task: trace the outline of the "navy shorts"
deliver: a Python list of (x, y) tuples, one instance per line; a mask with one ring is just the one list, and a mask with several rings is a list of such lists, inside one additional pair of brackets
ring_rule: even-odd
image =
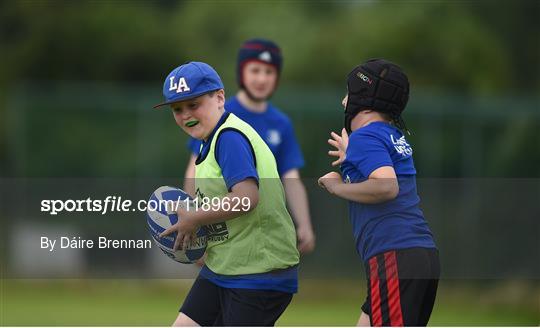
[(180, 311), (202, 326), (273, 326), (277, 320), (285, 310), (291, 301), (293, 294), (279, 291), (247, 289), (237, 288), (223, 288), (213, 283), (209, 280), (199, 276), (195, 281), (182, 306)]
[(362, 311), (370, 316), (371, 326), (427, 326), (435, 301), (440, 273), (440, 267), (437, 249), (417, 248), (405, 249), (385, 252), (372, 257), (368, 261), (366, 267), (366, 274), (368, 282), (368, 293), (366, 301), (362, 307)]

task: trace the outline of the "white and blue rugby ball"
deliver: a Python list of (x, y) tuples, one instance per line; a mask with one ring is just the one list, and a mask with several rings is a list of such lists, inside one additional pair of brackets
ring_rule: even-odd
[(173, 251), (173, 247), (177, 234), (175, 233), (169, 235), (161, 238), (159, 236), (164, 230), (177, 223), (179, 219), (175, 210), (172, 206), (167, 206), (165, 201), (172, 202), (180, 202), (178, 206), (186, 207), (186, 201), (192, 201), (191, 197), (181, 189), (168, 186), (162, 186), (153, 192), (147, 204), (147, 224), (152, 238), (157, 245), (167, 256), (176, 261), (182, 263), (193, 263), (204, 256), (207, 244), (207, 238), (205, 228), (200, 228), (197, 234), (197, 238), (186, 249)]

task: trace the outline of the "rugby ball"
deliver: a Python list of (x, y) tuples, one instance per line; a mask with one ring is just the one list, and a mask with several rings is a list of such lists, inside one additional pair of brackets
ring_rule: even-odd
[(175, 233), (169, 235), (161, 238), (159, 236), (162, 232), (183, 218), (178, 218), (175, 208), (176, 204), (181, 207), (185, 208), (192, 199), (187, 193), (180, 189), (168, 186), (162, 186), (153, 192), (147, 204), (147, 223), (150, 234), (155, 243), (167, 256), (175, 261), (182, 263), (193, 263), (204, 256), (207, 244), (206, 232), (204, 228), (200, 228), (197, 234), (197, 238), (185, 249), (173, 251), (174, 244), (177, 234)]

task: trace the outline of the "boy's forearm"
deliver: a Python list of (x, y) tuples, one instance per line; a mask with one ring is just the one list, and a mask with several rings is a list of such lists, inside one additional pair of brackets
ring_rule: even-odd
[(292, 213), (293, 218), (298, 227), (302, 227), (311, 228), (311, 224), (308, 203), (307, 194), (305, 190), (302, 185), (302, 188), (298, 188), (297, 192), (287, 192), (287, 202), (290, 209)]
[(192, 218), (199, 226), (213, 224), (226, 221), (232, 219), (249, 212), (251, 209), (247, 211), (240, 211), (242, 210), (235, 211), (231, 210), (225, 211), (222, 206), (217, 210), (203, 210), (200, 206), (197, 211), (192, 214)]
[(297, 225), (297, 226), (308, 227), (311, 229), (311, 225), (308, 202), (307, 193), (305, 188), (302, 182), (299, 177), (297, 178), (286, 178), (282, 179), (285, 191), (288, 206), (291, 212), (293, 219)]
[(218, 202), (210, 200), (210, 205), (207, 211), (206, 207), (199, 203), (197, 211), (193, 212), (190, 216), (198, 225), (207, 225), (226, 221), (245, 214), (255, 209), (258, 204), (259, 198), (259, 193), (257, 185), (254, 183), (248, 183), (242, 182), (232, 188), (234, 189), (223, 197), (218, 199)]
[(395, 198), (399, 189), (397, 183), (397, 179), (372, 179), (374, 178), (358, 183), (338, 183), (329, 191), (339, 197), (349, 200), (365, 204), (375, 204), (384, 202)]
[(195, 164), (196, 156), (192, 154), (187, 164), (184, 181), (184, 191), (193, 197), (195, 197)]

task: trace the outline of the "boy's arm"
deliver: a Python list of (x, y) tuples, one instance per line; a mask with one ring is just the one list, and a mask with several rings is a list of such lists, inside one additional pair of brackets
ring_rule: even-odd
[[(199, 226), (212, 224), (232, 219), (249, 212), (255, 208), (258, 204), (259, 198), (259, 192), (257, 182), (253, 179), (249, 178), (234, 185), (229, 193), (222, 198), (221, 199), (221, 204), (216, 211), (211, 210), (205, 211), (199, 206), (198, 211), (183, 212), (188, 213), (189, 218), (188, 219), (193, 221), (193, 223)], [(236, 207), (232, 206), (236, 203), (236, 199), (240, 201), (245, 200), (245, 202), (239, 204), (246, 205)], [(231, 206), (223, 206), (224, 202), (229, 202)]]
[(195, 191), (196, 193), (195, 186), (195, 163), (201, 147), (201, 141), (194, 138), (190, 137), (188, 141), (188, 148), (191, 153), (190, 159), (188, 161), (185, 173), (184, 180), (184, 191), (190, 195), (190, 196), (195, 197)]
[(297, 244), (297, 248), (300, 253), (304, 254), (312, 252), (315, 246), (315, 236), (311, 222), (309, 210), (309, 205), (307, 193), (304, 185), (300, 178), (299, 169), (303, 167), (305, 162), (293, 128), (292, 122), (287, 118), (282, 124), (282, 141), (277, 152), (274, 153), (279, 172), (284, 189), (287, 202), (287, 207), (296, 226)]
[(391, 200), (396, 198), (399, 192), (399, 187), (396, 175), (393, 167), (389, 166), (383, 166), (373, 171), (367, 180), (359, 183), (344, 183), (338, 173), (334, 172), (329, 173), (319, 179), (319, 185), (327, 190), (332, 194), (345, 199), (365, 204), (376, 204)]
[(184, 188), (183, 190), (191, 196), (195, 198), (195, 162), (197, 157), (195, 154), (191, 154), (190, 159), (189, 159), (185, 173), (184, 182)]
[(304, 185), (300, 178), (300, 175), (298, 169), (293, 169), (288, 171), (282, 176), (282, 180), (287, 200), (287, 204), (291, 212), (293, 218), (297, 226), (296, 228), (297, 232), (298, 246), (297, 246), (300, 253), (305, 254), (313, 251), (315, 244), (315, 237), (310, 218), (307, 193)]
[[(236, 184), (232, 187), (230, 192), (220, 199), (220, 203), (217, 210), (213, 210), (211, 205), (210, 210), (203, 210), (200, 206), (197, 211), (194, 210), (188, 211), (182, 208), (177, 209), (178, 218), (182, 218), (178, 222), (167, 229), (159, 237), (166, 236), (177, 231), (177, 237), (174, 245), (174, 249), (182, 249), (191, 243), (195, 236), (200, 226), (226, 221), (247, 213), (256, 208), (259, 200), (259, 192), (257, 182), (251, 177)], [(233, 206), (237, 200), (241, 202), (242, 206)], [(229, 202), (230, 206), (223, 206), (225, 202)], [(248, 199), (248, 202), (243, 201)]]
[(180, 219), (178, 223), (166, 230), (163, 235), (170, 234), (174, 232), (178, 233), (175, 243), (175, 247), (189, 244), (200, 226), (225, 221), (247, 213), (257, 206), (259, 198), (258, 181), (259, 177), (256, 168), (254, 155), (251, 144), (245, 135), (235, 130), (221, 132), (217, 137), (215, 148), (216, 161), (220, 168), (223, 179), (229, 192), (222, 197), (209, 199), (210, 208), (202, 207), (200, 201), (197, 211), (186, 211), (180, 208), (177, 212)]

